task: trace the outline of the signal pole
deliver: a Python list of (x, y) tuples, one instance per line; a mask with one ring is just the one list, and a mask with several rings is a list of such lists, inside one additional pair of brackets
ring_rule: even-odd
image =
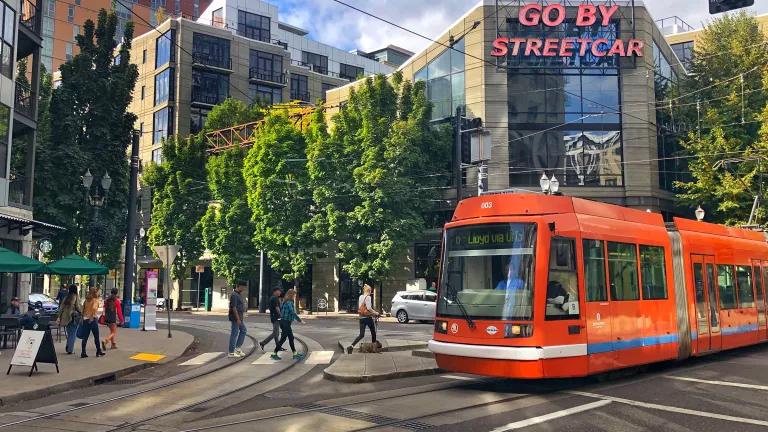
[(130, 317), (130, 304), (132, 300), (132, 291), (134, 282), (135, 262), (135, 245), (137, 208), (136, 204), (138, 181), (139, 151), (139, 144), (140, 132), (137, 130), (133, 130), (131, 152), (128, 209), (125, 255), (125, 264), (122, 303), (123, 307), (123, 317)]

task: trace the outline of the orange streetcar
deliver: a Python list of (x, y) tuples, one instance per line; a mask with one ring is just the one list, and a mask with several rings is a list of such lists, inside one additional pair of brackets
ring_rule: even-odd
[(768, 283), (768, 245), (764, 233), (681, 219), (666, 225), (661, 215), (572, 197), (526, 194), (495, 194), (461, 200), (451, 222), (446, 225), (434, 337), (429, 344), (441, 369), (490, 376), (525, 378), (575, 377), (667, 360), (682, 359), (767, 340), (765, 288)]

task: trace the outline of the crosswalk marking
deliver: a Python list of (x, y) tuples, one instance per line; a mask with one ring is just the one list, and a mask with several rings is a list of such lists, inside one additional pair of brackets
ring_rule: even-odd
[(225, 353), (222, 352), (207, 352), (209, 353), (204, 353), (197, 356), (187, 361), (180, 364), (180, 366), (184, 366), (201, 365), (205, 364), (219, 357)]
[(322, 364), (328, 364), (331, 362), (334, 352), (332, 351), (312, 351), (304, 363), (313, 365)]

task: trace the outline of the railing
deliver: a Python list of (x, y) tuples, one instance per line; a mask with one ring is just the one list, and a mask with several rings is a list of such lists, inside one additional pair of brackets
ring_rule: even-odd
[(339, 74), (328, 71), (327, 67), (322, 66), (304, 62), (299, 60), (291, 60), (291, 64), (302, 67), (307, 68), (312, 71), (320, 74), (334, 76), (338, 77)]
[(232, 59), (219, 56), (215, 56), (205, 53), (195, 52), (192, 54), (193, 64), (197, 64), (215, 67), (223, 69), (232, 70)]
[(695, 29), (681, 18), (677, 16), (671, 16), (669, 17), (663, 18), (655, 21), (659, 27), (665, 35), (692, 31)]
[(271, 39), (269, 35), (260, 35), (262, 34), (257, 35), (255, 31), (244, 31), (238, 24), (236, 31), (236, 35), (244, 37), (253, 40), (267, 43), (271, 43)]
[(19, 15), (19, 22), (26, 27), (36, 34), (40, 34), (39, 21), (38, 17), (39, 13), (36, 3), (30, 0), (22, 0), (21, 8), (21, 12)]
[(256, 80), (269, 82), (283, 85), (287, 84), (287, 77), (285, 73), (277, 72), (270, 70), (261, 69), (257, 68), (250, 68), (249, 73), (249, 78)]
[(224, 101), (220, 100), (219, 96), (210, 94), (197, 90), (193, 88), (191, 96), (191, 102), (195, 103), (202, 103), (208, 105), (216, 105)]
[(301, 92), (291, 90), (290, 97), (293, 100), (299, 100), (307, 102), (310, 102), (310, 93), (308, 92)]
[(27, 205), (26, 200), (26, 176), (12, 173), (10, 177), (9, 186), (8, 196), (9, 204), (14, 205), (20, 205), (24, 206)]
[(16, 81), (15, 90), (15, 110), (20, 113), (34, 120), (34, 94), (29, 86)]

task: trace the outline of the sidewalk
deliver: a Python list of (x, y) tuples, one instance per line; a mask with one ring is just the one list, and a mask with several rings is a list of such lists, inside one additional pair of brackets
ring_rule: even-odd
[[(87, 350), (88, 358), (79, 358), (81, 339), (76, 341), (74, 354), (68, 356), (65, 352), (65, 336), (62, 330), (61, 342), (57, 342), (56, 332), (53, 333), (60, 373), (56, 373), (55, 364), (38, 364), (38, 371), (28, 377), (30, 367), (14, 366), (9, 375), (3, 375), (3, 384), (0, 388), (0, 406), (25, 400), (35, 399), (55, 393), (72, 390), (102, 382), (114, 381), (120, 377), (157, 364), (170, 362), (182, 355), (193, 342), (194, 338), (190, 334), (177, 330), (173, 330), (173, 337), (169, 339), (165, 330), (146, 332), (135, 329), (118, 329), (118, 349), (108, 349), (105, 357), (99, 358), (95, 357), (95, 347), (91, 338), (88, 344)], [(0, 370), (3, 374), (7, 371), (15, 349), (9, 348), (0, 351)], [(144, 361), (129, 358), (139, 354), (149, 354)], [(102, 337), (106, 334), (106, 327), (100, 326), (99, 330)], [(152, 362), (155, 355), (164, 357)]]
[(350, 383), (360, 383), (387, 380), (413, 376), (430, 375), (438, 372), (439, 370), (434, 359), (411, 355), (411, 352), (402, 351), (400, 352), (387, 352), (376, 354), (366, 354), (354, 353), (350, 355), (343, 354), (329, 367), (324, 370), (324, 377), (329, 380)]
[[(303, 312), (298, 315), (303, 319), (313, 320), (314, 319), (335, 319), (356, 320), (360, 317), (356, 314), (342, 312), (314, 312), (310, 314)], [(190, 310), (188, 311), (174, 311), (173, 314), (187, 314), (205, 316), (227, 316), (228, 314), (226, 310), (214, 310), (210, 311), (200, 310)], [(255, 310), (250, 310), (246, 312), (246, 316), (269, 316), (269, 312), (261, 313)], [(397, 323), (396, 317), (381, 316), (379, 322)]]

